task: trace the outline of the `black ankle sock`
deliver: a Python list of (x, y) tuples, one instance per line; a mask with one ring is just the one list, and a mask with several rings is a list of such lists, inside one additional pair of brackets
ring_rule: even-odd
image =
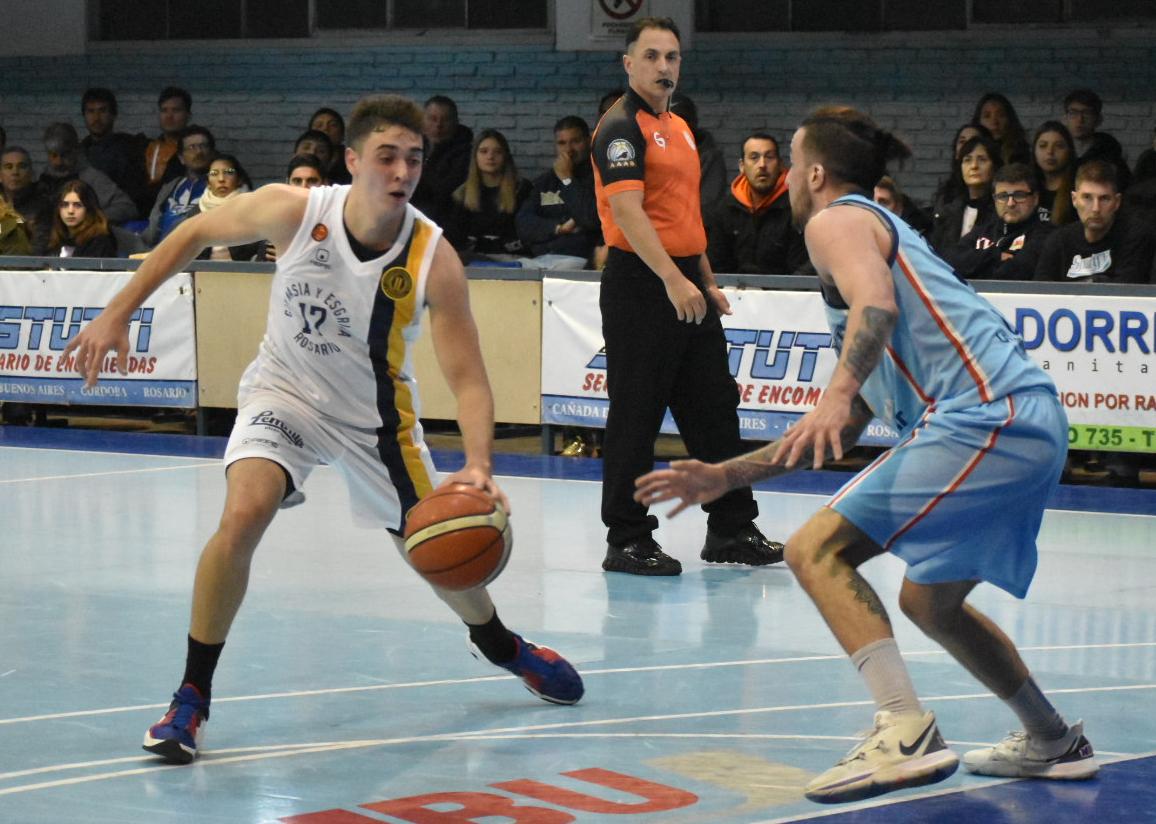
[(207, 644), (200, 642), (189, 636), (185, 673), (181, 684), (191, 684), (197, 688), (207, 703), (211, 699), (212, 680), (224, 643), (214, 644)]
[(517, 655), (517, 646), (514, 636), (502, 623), (495, 610), (493, 617), (485, 624), (477, 625), (467, 624), (471, 640), (492, 663), (500, 664), (511, 661)]

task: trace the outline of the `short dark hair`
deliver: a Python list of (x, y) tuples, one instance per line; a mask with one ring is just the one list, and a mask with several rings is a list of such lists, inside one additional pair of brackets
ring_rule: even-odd
[(1072, 90), (1064, 97), (1063, 106), (1065, 110), (1073, 103), (1078, 103), (1087, 107), (1092, 110), (1093, 114), (1097, 117), (1101, 116), (1103, 105), (1101, 98), (1092, 89), (1083, 88)]
[(778, 140), (768, 132), (761, 130), (756, 130), (747, 135), (740, 144), (740, 158), (745, 154), (745, 144), (751, 140), (764, 140), (772, 142), (777, 153), (780, 149)]
[(903, 160), (911, 156), (910, 149), (892, 134), (879, 128), (869, 116), (848, 106), (826, 106), (813, 111), (800, 126), (804, 130), (803, 143), (811, 159), (821, 163), (828, 174), (837, 180), (853, 185), (862, 192), (872, 192), (875, 184), (885, 174), (889, 160)]
[(311, 153), (301, 153), (293, 156), (290, 160), (286, 169), (286, 178), (291, 177), (293, 171), (298, 168), (305, 167), (311, 168), (317, 171), (323, 179), (328, 179), (328, 171), (323, 167), (322, 162), (317, 156)]
[(31, 161), (31, 155), (27, 149), (20, 145), (14, 144), (9, 145), (4, 145), (0, 150), (0, 157), (14, 153), (20, 153), (30, 161)]
[(185, 105), (185, 107), (191, 114), (192, 106), (192, 98), (190, 93), (181, 87), (169, 86), (163, 89), (158, 96), (157, 103), (158, 109), (166, 101), (175, 98), (180, 98)]
[(362, 98), (354, 107), (346, 135), (348, 145), (358, 152), (371, 132), (380, 125), (395, 125), (421, 136), (424, 117), (423, 109), (409, 98), (394, 94), (380, 94)]
[(619, 99), (625, 94), (625, 90), (619, 87), (609, 91), (602, 96), (599, 101), (598, 113), (600, 118)]
[(553, 132), (556, 134), (562, 130), (575, 129), (581, 131), (583, 135), (589, 137), (590, 133), (590, 129), (588, 123), (581, 117), (574, 115), (569, 115), (561, 118), (553, 125)]
[(294, 144), (295, 147), (306, 140), (312, 140), (321, 142), (329, 147), (331, 152), (334, 148), (333, 143), (328, 134), (320, 130), (314, 129), (309, 129), (298, 136)]
[(110, 114), (114, 116), (118, 116), (118, 107), (117, 100), (114, 93), (109, 89), (102, 87), (90, 87), (83, 93), (81, 103), (81, 114), (83, 115), (87, 105), (91, 102), (105, 103), (108, 107)]
[(56, 152), (62, 154), (68, 154), (75, 153), (79, 147), (79, 137), (75, 129), (69, 122), (56, 122), (48, 125), (43, 134), (43, 142), (47, 151)]
[(423, 109), (431, 105), (438, 105), (447, 108), (452, 114), (456, 121), (459, 116), (457, 104), (453, 99), (447, 96), (438, 94), (440, 95), (434, 95), (428, 98), (423, 105)]
[(216, 148), (215, 139), (211, 132), (208, 128), (195, 124), (189, 126), (182, 130), (178, 138), (178, 152), (183, 152), (184, 148), (184, 144), (188, 137), (196, 135), (201, 135), (206, 138), (211, 150), (215, 152)]
[(1111, 186), (1115, 192), (1119, 194), (1119, 178), (1117, 170), (1114, 164), (1103, 160), (1090, 160), (1080, 165), (1075, 174), (1074, 189), (1078, 188), (1082, 182), (1092, 182)]
[(1022, 183), (1028, 185), (1032, 193), (1038, 193), (1041, 189), (1038, 173), (1029, 165), (1017, 162), (1002, 166), (996, 173), (993, 179), (993, 185), (1001, 183)]
[(642, 32), (648, 29), (658, 29), (670, 31), (681, 46), (681, 35), (677, 24), (669, 17), (644, 17), (636, 21), (630, 28), (627, 33), (625, 44), (627, 51), (640, 36)]
[(310, 117), (308, 122), (311, 129), (314, 120), (320, 115), (328, 115), (338, 122), (343, 134), (345, 130), (345, 122), (343, 116), (337, 111), (330, 107), (319, 107)]

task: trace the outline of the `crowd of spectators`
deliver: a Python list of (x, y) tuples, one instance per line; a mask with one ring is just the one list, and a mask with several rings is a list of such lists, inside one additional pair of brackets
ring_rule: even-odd
[[(1130, 169), (1119, 140), (1102, 130), (1103, 102), (1092, 90), (1076, 89), (1064, 97), (1061, 115), (1028, 131), (1008, 96), (992, 91), (981, 96), (950, 142), (950, 163), (931, 203), (924, 207), (903, 192), (897, 168), (875, 186), (875, 199), (915, 228), (964, 278), (1153, 282), (1156, 199), (1156, 136)], [(167, 87), (158, 94), (156, 137), (117, 131), (117, 96), (108, 88), (94, 87), (83, 92), (79, 106), (85, 137), (69, 122), (49, 123), (42, 133), (43, 162), (38, 170), (29, 149), (7, 143), (0, 127), (0, 252), (7, 254), (121, 256), (153, 247), (183, 220), (253, 187), (237, 155), (220, 152), (211, 130), (193, 122), (193, 97), (185, 88)], [(606, 258), (593, 192), (590, 150), (593, 129), (579, 113), (563, 114), (553, 126), (554, 162), (523, 177), (505, 134), (493, 128), (474, 129), (460, 122), (455, 100), (436, 94), (424, 103), (427, 156), (413, 204), (440, 224), (466, 264), (599, 269)], [(670, 108), (690, 125), (700, 160), (700, 203), (709, 241), (709, 257), (716, 272), (749, 275), (811, 273), (804, 243), (791, 221), (786, 185), (787, 159), (780, 153), (779, 136), (755, 127), (739, 145), (727, 149), (699, 124), (699, 109), (689, 96), (675, 91)], [(335, 108), (318, 107), (287, 151), (286, 184), (304, 186), (347, 183), (344, 119)], [(205, 257), (236, 260), (276, 260), (276, 248), (266, 243), (205, 251)], [(598, 100), (597, 119), (619, 99), (623, 90), (614, 88)]]

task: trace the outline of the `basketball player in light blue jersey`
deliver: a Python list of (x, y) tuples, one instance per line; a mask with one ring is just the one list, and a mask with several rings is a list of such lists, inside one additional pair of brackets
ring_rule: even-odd
[(820, 402), (777, 442), (717, 465), (684, 460), (638, 479), (636, 498), (645, 504), (678, 499), (673, 515), (739, 487), (784, 473), (802, 462), (819, 469), (826, 455), (841, 458), (874, 416), (899, 430), (899, 442), (851, 480), (788, 541), (785, 559), (866, 682), (877, 705), (873, 731), (833, 767), (807, 785), (806, 797), (819, 802), (844, 802), (941, 780), (955, 772), (959, 761), (942, 739), (933, 713), (922, 708), (897, 648), (886, 609), (856, 567), (887, 551), (908, 563), (899, 599), (903, 612), (1012, 709), (1025, 727), (992, 747), (966, 753), (963, 764), (972, 772), (995, 776), (1083, 779), (1099, 769), (1080, 722), (1068, 725), (1040, 690), (1010, 639), (965, 599), (982, 580), (1023, 598), (1036, 569), (1036, 538), (1046, 501), (1058, 482), (1066, 454), (1067, 422), (1050, 378), (1027, 358), (1022, 343), (992, 306), (953, 273), (909, 226), (868, 199), (874, 183), (883, 176), (887, 161), (907, 157), (909, 150), (859, 111), (833, 106), (812, 113), (793, 137), (788, 183), (793, 214), (817, 271), (840, 359)]
[[(190, 763), (197, 756), (209, 713), (212, 679), (228, 633), (245, 594), (254, 550), (278, 510), (302, 502), (307, 477), (323, 461), (334, 467), (347, 483), (354, 522), (389, 530), (400, 551), (406, 511), (438, 483), (422, 431), (411, 355), (426, 306), (430, 310), (431, 336), (441, 370), (456, 400), (465, 464), (441, 482), (477, 486), (508, 507), (505, 495), (492, 478), (493, 400), (469, 303), (465, 272), (438, 226), (409, 204), (423, 167), (422, 109), (410, 100), (390, 94), (360, 100), (350, 120), (345, 161), (353, 177), (351, 186), (300, 188), (273, 183), (182, 223), (146, 259), (132, 279), (67, 347), (88, 385), (96, 384), (105, 355), (115, 349), (122, 374), (128, 349), (127, 323), (135, 308), (167, 278), (184, 269), (204, 247), (270, 240), (278, 250), (265, 335), (258, 354), (241, 379), (237, 420), (226, 449), (227, 491), (221, 523), (202, 551), (195, 580), (184, 676), (166, 715), (145, 733), (144, 748), (174, 763)], [(564, 658), (511, 632), (502, 623), (485, 588), (449, 592), (435, 587), (435, 592), (466, 623), (476, 655), (520, 677), (529, 691), (554, 704), (575, 704), (584, 693), (581, 678)]]

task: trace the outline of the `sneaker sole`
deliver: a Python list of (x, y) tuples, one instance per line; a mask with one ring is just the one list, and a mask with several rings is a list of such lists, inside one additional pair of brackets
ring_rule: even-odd
[(655, 577), (670, 577), (680, 575), (682, 571), (681, 566), (675, 569), (661, 569), (641, 568), (622, 562), (604, 560), (602, 564), (602, 570), (609, 572), (615, 572), (635, 575)]
[(870, 798), (901, 789), (917, 787), (939, 782), (955, 774), (960, 762), (959, 758), (949, 750), (940, 750), (917, 759), (903, 762), (889, 768), (885, 767), (872, 773), (835, 786), (804, 791), (807, 798), (818, 803), (843, 803)]
[(558, 705), (572, 705), (578, 703), (585, 693), (583, 693), (572, 699), (563, 699), (547, 695), (536, 690), (523, 681), (523, 685), (527, 691), (544, 701)]
[(150, 734), (146, 733), (142, 746), (145, 750), (160, 756), (170, 763), (177, 764), (191, 764), (196, 757), (196, 750), (191, 750), (184, 745), (174, 739), (154, 739)]
[(1025, 767), (1002, 761), (986, 764), (976, 764), (968, 763), (965, 755), (964, 766), (969, 773), (991, 777), (1010, 778), (1034, 778), (1056, 780), (1086, 780), (1094, 777), (1099, 772), (1099, 764), (1093, 759), (1085, 759), (1078, 762), (1050, 765), (1039, 768)]
[(735, 564), (753, 566), (763, 566), (777, 564), (783, 562), (783, 555), (779, 553), (778, 557), (771, 560), (749, 560), (733, 556), (729, 556), (721, 554), (704, 552), (700, 554), (701, 560), (708, 563), (723, 564)]

